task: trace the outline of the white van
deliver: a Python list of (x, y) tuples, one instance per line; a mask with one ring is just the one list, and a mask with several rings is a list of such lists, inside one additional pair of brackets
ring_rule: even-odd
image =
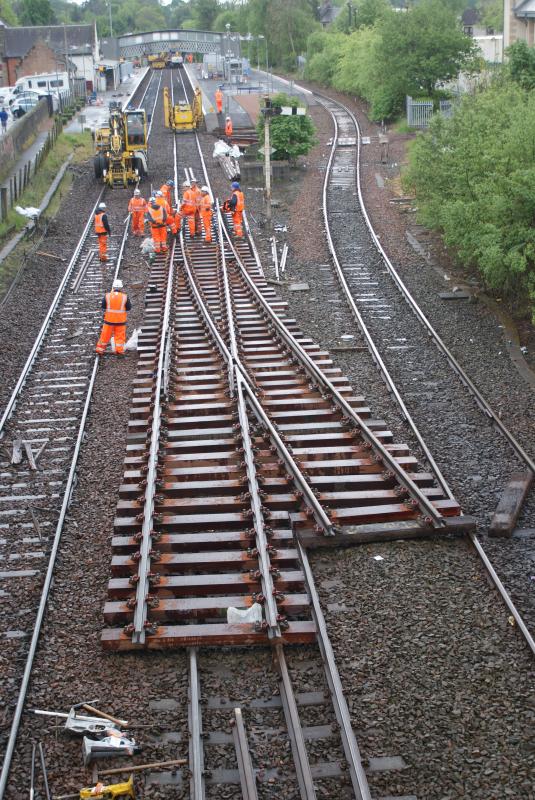
[(14, 87), (11, 91), (11, 95), (9, 99), (9, 105), (22, 93), (28, 91), (38, 92), (40, 94), (51, 94), (58, 97), (69, 92), (69, 77), (67, 72), (57, 72), (59, 73), (38, 74), (21, 77), (16, 82)]

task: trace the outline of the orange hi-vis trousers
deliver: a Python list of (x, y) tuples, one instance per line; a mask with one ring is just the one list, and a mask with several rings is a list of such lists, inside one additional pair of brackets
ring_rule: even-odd
[(101, 261), (107, 261), (107, 244), (108, 234), (97, 234), (98, 238), (99, 248), (99, 257)]
[(144, 210), (132, 212), (132, 229), (133, 235), (144, 235)]
[(157, 226), (151, 225), (151, 232), (154, 248), (155, 253), (163, 253), (167, 251), (167, 229), (165, 225), (161, 226)]
[(212, 220), (212, 210), (205, 212), (202, 211), (200, 212), (204, 229), (204, 238), (206, 242), (211, 242), (212, 240), (211, 224)]
[(188, 213), (185, 215), (187, 220), (190, 236), (192, 239), (195, 235), (196, 229), (196, 215), (195, 211), (192, 213)]
[(234, 230), (234, 234), (238, 237), (242, 238), (244, 236), (243, 229), (242, 221), (243, 217), (243, 211), (235, 211), (232, 215)]
[(119, 354), (123, 354), (126, 340), (126, 324), (112, 324), (104, 323), (96, 347), (96, 352), (101, 354), (104, 353), (112, 336), (114, 337), (115, 347), (115, 351)]

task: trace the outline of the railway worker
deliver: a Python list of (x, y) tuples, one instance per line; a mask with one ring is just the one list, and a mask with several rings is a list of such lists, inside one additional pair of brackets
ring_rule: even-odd
[(104, 321), (99, 339), (96, 346), (96, 352), (99, 356), (103, 355), (112, 336), (114, 337), (115, 347), (115, 352), (119, 355), (124, 355), (124, 351), (126, 339), (126, 331), (127, 313), (131, 308), (131, 304), (127, 294), (122, 291), (123, 287), (123, 282), (119, 279), (114, 279), (112, 287), (112, 291), (107, 293), (102, 301), (102, 308), (104, 312)]
[(155, 194), (155, 202), (164, 208), (168, 216), (171, 211), (171, 207), (167, 199), (162, 191), (158, 190)]
[(233, 126), (232, 121), (230, 116), (227, 116), (225, 122), (225, 134), (228, 139), (232, 138), (233, 132)]
[(128, 210), (132, 218), (132, 231), (134, 236), (144, 236), (144, 217), (148, 208), (147, 201), (141, 197), (141, 192), (137, 187), (129, 203)]
[(221, 86), (218, 86), (215, 93), (215, 97), (217, 113), (221, 114), (223, 110), (223, 93), (221, 89)]
[(155, 253), (165, 253), (168, 249), (166, 244), (167, 236), (167, 213), (165, 207), (157, 202), (156, 198), (152, 198), (148, 209), (147, 216), (149, 222), (151, 226), (151, 233)]
[(182, 214), (179, 207), (178, 209), (174, 206), (172, 206), (169, 212), (168, 217), (168, 223), (169, 229), (171, 234), (174, 235), (178, 234), (181, 228), (182, 218)]
[(169, 180), (159, 188), (166, 200), (170, 208), (172, 206), (173, 202), (172, 192), (175, 184), (173, 180)]
[(99, 246), (99, 257), (101, 262), (107, 262), (107, 241), (111, 231), (106, 211), (107, 207), (105, 203), (99, 203), (95, 216), (94, 225), (95, 232), (98, 238)]
[(232, 193), (229, 199), (225, 201), (222, 207), (224, 211), (230, 211), (232, 215), (235, 236), (243, 239), (243, 222), (244, 200), (244, 194), (240, 189), (240, 185), (237, 181), (233, 181), (231, 184)]
[(191, 179), (191, 190), (194, 195), (195, 199), (195, 204), (196, 208), (195, 215), (195, 231), (197, 235), (201, 235), (201, 223), (200, 208), (202, 196), (202, 192), (198, 185), (198, 181), (193, 177)]
[(197, 209), (197, 193), (192, 188), (190, 181), (185, 181), (182, 185), (184, 190), (181, 208), (182, 216), (186, 218), (187, 220), (190, 235), (191, 239), (195, 237), (195, 230), (196, 226), (195, 221), (195, 217)]
[(213, 213), (212, 206), (212, 200), (210, 196), (210, 192), (208, 186), (203, 186), (201, 189), (200, 214), (204, 228), (204, 238), (205, 242), (212, 242), (212, 217)]

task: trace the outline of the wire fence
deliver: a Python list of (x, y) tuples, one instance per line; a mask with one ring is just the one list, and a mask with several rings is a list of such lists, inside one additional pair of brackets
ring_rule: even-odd
[[(406, 96), (406, 105), (407, 123), (410, 128), (426, 129), (429, 125), (435, 110), (434, 104), (432, 100), (415, 100), (410, 96)], [(453, 112), (454, 104), (454, 100), (440, 100), (438, 112), (449, 118)]]

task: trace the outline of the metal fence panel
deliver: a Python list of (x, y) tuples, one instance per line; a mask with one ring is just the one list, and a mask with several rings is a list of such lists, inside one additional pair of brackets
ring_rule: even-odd
[(427, 128), (433, 113), (433, 102), (424, 100), (414, 100), (411, 96), (406, 97), (407, 120), (409, 127), (418, 128)]

